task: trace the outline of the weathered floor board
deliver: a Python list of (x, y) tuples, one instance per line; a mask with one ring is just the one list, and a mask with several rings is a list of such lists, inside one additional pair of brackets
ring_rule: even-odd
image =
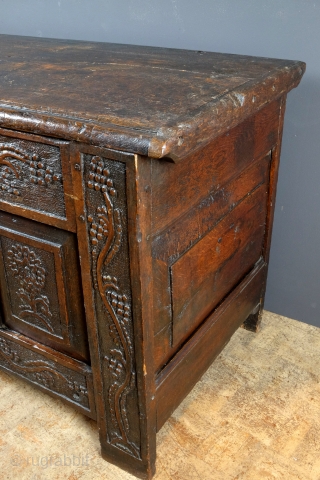
[[(264, 311), (261, 331), (257, 334), (241, 329), (237, 331), (228, 345), (158, 434), (158, 455), (156, 480), (187, 480), (191, 479), (212, 480), (252, 480), (265, 479), (320, 480), (320, 329)], [(126, 480), (135, 478), (101, 459), (96, 423), (64, 404), (1, 372), (0, 377), (0, 439), (1, 479), (66, 480)]]

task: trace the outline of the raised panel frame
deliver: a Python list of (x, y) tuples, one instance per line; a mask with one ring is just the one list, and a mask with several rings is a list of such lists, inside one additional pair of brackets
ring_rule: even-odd
[(82, 362), (71, 358), (48, 347), (38, 343), (20, 334), (9, 329), (0, 329), (0, 367), (10, 373), (23, 379), (53, 396), (61, 399), (92, 419), (96, 419), (96, 413), (93, 389), (92, 371), (90, 367)]
[[(61, 169), (61, 179), (62, 185), (60, 202), (63, 203), (65, 215), (63, 215), (41, 210), (24, 204), (23, 199), (18, 203), (12, 200), (16, 198), (14, 194), (11, 195), (11, 201), (8, 199), (0, 198), (0, 209), (4, 211), (31, 219), (66, 230), (76, 232), (73, 196), (70, 167), (70, 142), (42, 136), (0, 128), (0, 173), (5, 174), (6, 169), (11, 176), (17, 176), (19, 174), (14, 167), (11, 160), (23, 164), (26, 160), (30, 165), (30, 177), (22, 180), (25, 181), (30, 181), (32, 176), (37, 177), (40, 171), (43, 184), (46, 184), (45, 179), (46, 174), (45, 170), (39, 169), (36, 164), (34, 175), (31, 174), (32, 164), (32, 156), (36, 145), (41, 144), (59, 149), (59, 169)], [(13, 142), (19, 144), (20, 141), (27, 143), (30, 147), (27, 151), (14, 147), (4, 144), (1, 148), (1, 137), (11, 138)], [(48, 175), (51, 177), (49, 186), (39, 186), (39, 194), (41, 194), (41, 190), (48, 188), (54, 183), (54, 171)], [(42, 160), (38, 159), (36, 163)]]
[[(84, 361), (90, 362), (82, 296), (80, 289), (80, 276), (76, 246), (76, 241), (73, 234), (31, 221), (2, 212), (0, 212), (0, 282), (5, 324), (23, 334), (44, 344)], [(30, 271), (35, 268), (35, 263), (41, 270), (41, 275), (52, 277), (48, 279), (43, 278), (42, 288), (37, 290), (37, 298), (48, 297), (47, 290), (55, 305), (56, 313), (54, 318), (59, 322), (55, 329), (51, 323), (51, 329), (39, 324), (39, 321), (31, 322), (24, 319), (16, 313), (17, 307), (12, 307), (12, 296), (21, 297), (17, 290), (21, 288), (21, 282), (25, 284), (33, 280)], [(25, 270), (27, 278), (19, 277), (16, 292), (9, 292), (9, 285), (14, 279), (9, 277), (10, 273), (8, 265), (8, 248), (2, 238), (8, 239), (12, 247), (22, 246), (25, 257), (21, 268)], [(52, 257), (51, 268), (54, 272), (44, 269), (46, 260), (41, 256), (41, 252), (45, 252)], [(41, 304), (34, 307), (35, 316), (39, 317), (38, 312), (42, 311)], [(50, 284), (54, 280), (54, 290)], [(30, 312), (29, 319), (33, 317)]]

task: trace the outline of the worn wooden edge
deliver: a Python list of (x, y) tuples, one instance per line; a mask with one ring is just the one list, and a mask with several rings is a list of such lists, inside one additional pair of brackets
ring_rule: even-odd
[[(255, 307), (260, 298), (261, 280), (265, 276), (266, 268), (265, 262), (261, 258), (254, 268), (223, 302), (206, 320), (158, 375), (156, 379), (157, 417), (157, 430), (159, 430), (185, 397), (191, 390), (217, 356), (228, 342), (235, 331), (245, 320)], [(180, 378), (184, 379), (183, 391), (178, 392), (175, 386), (180, 383)], [(220, 337), (218, 343), (214, 346), (217, 335)], [(221, 325), (228, 325), (222, 333)], [(175, 397), (169, 394), (173, 391), (177, 391)], [(244, 305), (240, 311), (237, 307), (239, 304)], [(184, 375), (187, 370), (189, 372), (188, 376)], [(217, 327), (221, 329), (217, 334)], [(237, 309), (232, 313), (232, 308)], [(203, 352), (207, 352), (204, 357)]]
[(98, 426), (100, 436), (107, 436), (107, 427), (105, 419), (105, 413), (103, 401), (103, 390), (102, 371), (100, 361), (101, 354), (100, 349), (97, 320), (94, 309), (94, 298), (92, 281), (90, 275), (91, 269), (87, 241), (87, 228), (86, 224), (83, 220), (85, 212), (83, 176), (83, 156), (81, 151), (76, 148), (72, 143), (70, 161), (74, 191), (75, 210), (77, 225), (77, 234), (82, 286), (87, 328), (88, 339), (90, 355), (96, 412), (96, 419)]
[(253, 314), (244, 322), (243, 327), (244, 328), (250, 331), (259, 332), (262, 317), (261, 315), (264, 305), (265, 295), (267, 284), (267, 279), (269, 264), (270, 249), (272, 236), (274, 212), (275, 211), (276, 193), (278, 179), (283, 130), (285, 112), (286, 108), (286, 94), (284, 94), (281, 99), (278, 129), (277, 142), (271, 151), (271, 160), (269, 176), (268, 206), (266, 224), (265, 242), (263, 254), (266, 264), (266, 272), (260, 300), (257, 311)]
[(68, 369), (73, 370), (82, 374), (86, 377), (87, 384), (88, 398), (90, 409), (88, 409), (76, 402), (40, 384), (36, 384), (26, 377), (13, 370), (7, 368), (0, 363), (0, 369), (19, 378), (33, 386), (40, 389), (54, 397), (59, 399), (76, 409), (83, 414), (84, 414), (96, 421), (96, 412), (93, 391), (93, 387), (92, 370), (90, 366), (83, 362), (75, 359), (52, 348), (37, 342), (17, 332), (11, 330), (6, 327), (2, 327), (0, 330), (0, 337), (21, 345), (21, 346), (30, 350)]
[(164, 129), (158, 132), (158, 137), (151, 140), (148, 153), (150, 157), (159, 158), (168, 157), (176, 163), (182, 160), (185, 155), (191, 153), (204, 146), (216, 137), (229, 130), (242, 122), (251, 115), (289, 91), (298, 86), (307, 66), (304, 62), (297, 61), (284, 63), (284, 66), (276, 68), (261, 78), (259, 82), (251, 80), (235, 88), (202, 107), (198, 112), (190, 112), (189, 119), (181, 118), (180, 126), (169, 129)]
[(155, 472), (156, 446), (156, 413), (155, 390), (154, 361), (153, 341), (154, 335), (152, 294), (151, 296), (153, 278), (152, 273), (151, 238), (151, 162), (145, 157), (136, 155), (133, 162), (127, 164), (127, 186), (128, 216), (131, 284), (133, 303), (133, 321), (139, 408), (140, 418), (139, 418), (141, 434), (141, 465), (138, 469), (142, 478), (152, 478)]
[(274, 69), (258, 80), (250, 80), (208, 103), (197, 111), (191, 111), (188, 116), (177, 120), (176, 125), (169, 128), (161, 128), (156, 131), (119, 126), (112, 124), (96, 122), (92, 120), (58, 115), (0, 103), (0, 127), (38, 134), (118, 150), (129, 151), (135, 154), (172, 161), (176, 163), (182, 160), (185, 155), (197, 150), (225, 131), (237, 125), (253, 113), (298, 85), (305, 71), (306, 66), (304, 62), (296, 61), (284, 61), (282, 66)]
[(148, 155), (150, 140), (157, 132), (151, 132), (140, 129), (131, 129), (111, 124), (94, 122), (87, 119), (63, 116), (41, 112), (34, 110), (25, 109), (0, 103), (0, 127), (5, 128), (12, 129), (39, 134), (71, 141), (76, 141), (95, 146), (130, 152), (134, 154)]

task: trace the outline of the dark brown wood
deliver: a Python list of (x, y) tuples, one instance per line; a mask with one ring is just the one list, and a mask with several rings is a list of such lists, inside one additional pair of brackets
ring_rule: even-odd
[[(138, 204), (137, 198), (148, 194), (142, 170), (150, 171), (150, 161), (142, 159), (100, 150), (100, 156), (90, 154), (91, 150), (82, 145), (79, 152), (75, 150), (72, 163), (74, 172), (74, 184), (85, 193), (77, 198), (76, 206), (79, 222), (79, 239), (80, 257), (85, 260), (82, 265), (87, 320), (90, 331), (91, 351), (96, 353), (94, 372), (99, 369), (96, 379), (98, 391), (96, 395), (102, 452), (104, 457), (134, 473), (149, 477), (154, 473), (155, 453), (155, 397), (150, 398), (155, 379), (151, 353), (149, 346), (153, 340), (152, 320), (151, 311), (148, 307), (148, 284), (141, 289), (140, 281), (141, 267), (146, 272), (148, 261), (151, 266), (151, 256), (139, 251), (144, 243), (136, 241), (139, 231), (138, 218), (146, 227), (148, 213), (143, 211), (145, 201)], [(93, 186), (90, 179), (93, 173), (95, 177)], [(148, 377), (145, 367), (150, 364)], [(129, 242), (131, 243), (129, 260)], [(154, 422), (151, 414), (153, 409)]]
[[(231, 180), (235, 180), (248, 167), (256, 160), (262, 159), (277, 143), (280, 106), (280, 100), (277, 100), (256, 113), (242, 124), (227, 132), (196, 153), (187, 156), (178, 166), (153, 159), (152, 173), (154, 182), (153, 189), (154, 194), (153, 209), (153, 233), (161, 235), (162, 230), (166, 235), (166, 241), (160, 240), (161, 245), (166, 243), (172, 235), (171, 231), (164, 230), (172, 223), (179, 225), (184, 215), (194, 207), (199, 211), (193, 215), (198, 216), (206, 205), (205, 200), (209, 203), (210, 198), (217, 193), (222, 194), (224, 188)], [(201, 222), (204, 228), (210, 229), (212, 225), (209, 215), (205, 215)], [(153, 245), (153, 252), (158, 258), (157, 246)], [(186, 232), (186, 228), (182, 226), (180, 230)], [(192, 221), (188, 219), (188, 223)]]
[(98, 422), (102, 457), (139, 477), (151, 479), (155, 471), (156, 433), (240, 326), (257, 330), (265, 291), (286, 93), (298, 84), (306, 66), (302, 62), (169, 49), (22, 37), (0, 36), (0, 367), (67, 401)]
[[(207, 279), (207, 288), (200, 289), (198, 297), (201, 307), (192, 301), (187, 305), (190, 294), (186, 295), (184, 307), (190, 309), (189, 315), (181, 308), (181, 319), (174, 329), (174, 319), (177, 309), (174, 305), (174, 283), (180, 283), (180, 279), (174, 280), (174, 271), (183, 260), (185, 254), (188, 259), (192, 251), (196, 251), (205, 240), (206, 236), (214, 236), (214, 230), (223, 219), (229, 215), (234, 219), (229, 222), (234, 223), (235, 215), (230, 212), (248, 196), (252, 194), (259, 185), (264, 185), (265, 195), (269, 188), (269, 173), (271, 150), (277, 145), (281, 107), (281, 100), (277, 100), (256, 113), (244, 122), (222, 136), (214, 140), (196, 154), (192, 154), (178, 165), (166, 164), (158, 160), (153, 160), (153, 206), (152, 211), (153, 231), (152, 254), (154, 258), (153, 266), (155, 342), (155, 366), (157, 372), (170, 359), (188, 333), (200, 323), (214, 306), (213, 292), (212, 277), (219, 274), (218, 266), (210, 272), (209, 264), (214, 260), (207, 260), (207, 255), (200, 255), (205, 269), (195, 275), (199, 279)], [(235, 263), (241, 268), (236, 259), (231, 258), (224, 268), (227, 279)], [(240, 278), (239, 272), (231, 276), (234, 283)], [(218, 302), (224, 297), (222, 289), (216, 297)], [(194, 290), (193, 281), (185, 286)], [(183, 331), (185, 323), (189, 323), (189, 330)], [(235, 255), (236, 249), (230, 248), (230, 255)], [(208, 248), (216, 248), (209, 241)], [(182, 296), (178, 288), (177, 297)], [(201, 313), (201, 308), (208, 309)], [(258, 253), (255, 262), (260, 257)]]
[[(92, 312), (95, 319), (99, 345), (99, 364), (101, 371), (101, 386), (103, 398), (107, 399), (108, 408), (103, 407), (104, 425), (108, 424), (108, 431), (100, 438), (113, 450), (120, 450), (134, 458), (140, 459), (140, 437), (138, 417), (138, 405), (136, 379), (136, 370), (134, 358), (134, 344), (132, 320), (132, 303), (129, 265), (126, 184), (126, 163), (116, 162), (101, 156), (79, 153), (75, 158), (76, 164), (81, 166), (80, 170), (75, 170), (82, 178), (79, 191), (83, 191), (77, 209), (80, 227), (83, 231), (80, 246), (80, 256), (90, 261), (82, 266), (86, 291), (90, 294), (85, 298), (86, 310)], [(131, 409), (127, 409), (128, 396), (131, 401)]]
[(1, 286), (5, 323), (8, 327), (44, 344), (68, 354), (75, 358), (89, 362), (89, 355), (82, 295), (80, 288), (79, 260), (74, 235), (64, 231), (5, 213), (0, 211), (0, 270)]
[(71, 231), (75, 231), (74, 209), (72, 197), (72, 189), (69, 156), (69, 142), (53, 139), (40, 137), (35, 135), (28, 135), (13, 131), (0, 129), (0, 189), (1, 193), (0, 206), (2, 210), (17, 214)]
[(157, 429), (158, 431), (189, 392), (228, 342), (234, 332), (248, 316), (260, 298), (261, 284), (265, 275), (265, 263), (261, 260), (250, 273), (213, 313), (207, 318), (205, 322), (175, 356), (173, 360), (163, 369), (157, 377)]
[(73, 359), (39, 343), (31, 340), (25, 336), (7, 329), (0, 329), (0, 365), (2, 369), (23, 379), (53, 396), (61, 399), (91, 418), (96, 419), (94, 395), (93, 394), (93, 385), (91, 368), (83, 363)]
[[(5, 127), (24, 130), (133, 152), (157, 158), (170, 157), (177, 161), (187, 154), (242, 121), (264, 105), (279, 97), (298, 84), (306, 66), (301, 62), (203, 52), (162, 49), (119, 45), (7, 36), (3, 35), (0, 39), (2, 61), (0, 65), (0, 74), (2, 78), (0, 123)], [(22, 112), (27, 103), (32, 115)]]
[(283, 127), (286, 103), (286, 94), (281, 99), (279, 118), (277, 137), (277, 142), (272, 150), (268, 198), (268, 206), (266, 222), (266, 234), (264, 252), (264, 258), (267, 266), (265, 278), (263, 284), (260, 301), (255, 310), (246, 320), (242, 326), (248, 330), (256, 332), (259, 330), (264, 303), (265, 293), (267, 281), (267, 274), (268, 270), (271, 241), (276, 196), (276, 192), (278, 177), (282, 139)]
[(133, 320), (139, 409), (139, 417), (141, 437), (141, 464), (140, 469), (144, 477), (151, 478), (155, 472), (156, 448), (156, 403), (153, 342), (154, 338), (153, 311), (153, 304), (151, 295), (153, 278), (152, 273), (152, 265), (151, 244), (152, 240), (151, 229), (151, 208), (152, 202), (151, 179), (151, 164), (149, 158), (135, 156), (134, 161), (128, 165), (127, 178), (128, 208), (128, 217), (131, 279), (133, 304)]
[(192, 248), (185, 253), (171, 268), (173, 337), (173, 347), (180, 344), (214, 308), (227, 294), (251, 269), (261, 256), (265, 229), (266, 206), (266, 185), (262, 184), (252, 194), (248, 196), (227, 216)]

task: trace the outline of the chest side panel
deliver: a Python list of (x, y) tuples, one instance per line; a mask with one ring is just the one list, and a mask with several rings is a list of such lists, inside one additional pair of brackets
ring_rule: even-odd
[(271, 151), (277, 142), (279, 121), (280, 101), (276, 101), (226, 134), (218, 138), (204, 149), (178, 165), (161, 165), (155, 161), (153, 171), (153, 203), (152, 207), (153, 225), (154, 309), (155, 331), (156, 368), (161, 368), (162, 363), (167, 361), (180, 346), (253, 267), (263, 253), (267, 208)]
[(173, 322), (172, 333), (172, 346), (179, 345), (194, 329), (225, 297), (232, 288), (251, 270), (262, 254), (265, 229), (267, 205), (267, 183), (264, 183), (251, 193), (235, 208), (227, 215), (204, 237), (174, 263), (170, 270), (172, 298), (172, 318)]

